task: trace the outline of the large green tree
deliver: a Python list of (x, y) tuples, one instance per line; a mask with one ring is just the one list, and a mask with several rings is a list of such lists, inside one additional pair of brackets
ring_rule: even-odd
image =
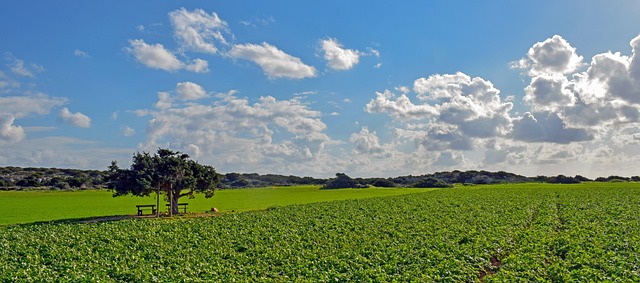
[(195, 193), (204, 193), (206, 198), (213, 197), (215, 189), (221, 178), (213, 167), (201, 164), (190, 159), (188, 155), (180, 152), (160, 148), (154, 156), (147, 152), (134, 153), (130, 169), (120, 169), (114, 160), (109, 167), (108, 187), (114, 191), (114, 197), (132, 194), (136, 196), (148, 196), (152, 193), (165, 194), (170, 204), (170, 215), (178, 214), (178, 199), (187, 196), (192, 199)]

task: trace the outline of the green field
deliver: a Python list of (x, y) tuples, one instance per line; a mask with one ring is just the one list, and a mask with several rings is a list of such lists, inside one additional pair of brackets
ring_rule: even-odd
[[(113, 198), (111, 191), (91, 191), (7, 191), (0, 192), (0, 225), (92, 217), (120, 215), (131, 215), (137, 213), (136, 204), (156, 204), (155, 195), (147, 198), (128, 196)], [(207, 199), (200, 195), (193, 199), (183, 198), (180, 202), (188, 202), (188, 212), (201, 212), (210, 211), (212, 207), (216, 207), (222, 212), (256, 210), (261, 210), (269, 207), (316, 202), (397, 195), (425, 191), (425, 189), (416, 189), (396, 188), (392, 189), (382, 188), (327, 190), (321, 190), (319, 186), (297, 186), (293, 187), (278, 187), (255, 189), (221, 190), (216, 192), (213, 198)], [(161, 207), (165, 207), (165, 200), (161, 195)]]
[(230, 213), (215, 217), (168, 219), (132, 219), (114, 222), (19, 225), (0, 228), (0, 282), (178, 282), (530, 282), (636, 282), (640, 280), (640, 183), (591, 183), (575, 185), (534, 184), (460, 187), (394, 196), (282, 206), (260, 211)]

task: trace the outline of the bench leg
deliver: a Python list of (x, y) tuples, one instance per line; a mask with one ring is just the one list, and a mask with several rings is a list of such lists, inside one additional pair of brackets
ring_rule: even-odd
[(142, 215), (142, 210), (138, 210), (138, 214), (137, 212), (138, 216), (140, 216)]

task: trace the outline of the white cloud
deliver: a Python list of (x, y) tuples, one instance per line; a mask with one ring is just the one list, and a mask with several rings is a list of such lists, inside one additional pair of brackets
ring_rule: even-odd
[(73, 113), (72, 113), (68, 110), (69, 109), (65, 107), (60, 111), (59, 116), (62, 120), (78, 127), (85, 128), (89, 128), (91, 125), (91, 118), (79, 112)]
[(157, 92), (158, 100), (155, 104), (155, 107), (159, 109), (167, 109), (171, 108), (173, 104), (173, 100), (171, 97), (170, 93), (166, 92)]
[(176, 88), (176, 92), (179, 97), (183, 100), (196, 100), (204, 98), (208, 96), (206, 92), (203, 87), (195, 83), (186, 81), (188, 82), (177, 83)]
[(316, 70), (314, 67), (306, 65), (298, 58), (292, 56), (265, 42), (260, 45), (254, 44), (246, 44), (234, 45), (228, 54), (234, 58), (249, 60), (259, 65), (265, 73), (270, 79), (281, 78), (283, 77), (288, 78), (299, 79), (316, 76)]
[(556, 35), (546, 40), (535, 44), (529, 49), (528, 55), (528, 62), (525, 60), (519, 63), (520, 67), (530, 67), (530, 72), (532, 75), (545, 74), (563, 74), (570, 73), (577, 70), (582, 64), (583, 57), (576, 54), (576, 49), (569, 44), (565, 39), (558, 35)]
[(370, 133), (367, 127), (363, 127), (359, 133), (353, 133), (350, 137), (350, 141), (355, 147), (355, 152), (359, 154), (374, 154), (381, 153), (383, 150), (375, 131), (371, 132)]
[(150, 68), (173, 72), (183, 69), (198, 73), (203, 73), (208, 72), (208, 62), (201, 59), (196, 59), (190, 64), (186, 64), (181, 61), (171, 52), (164, 48), (163, 44), (146, 44), (143, 39), (129, 40), (130, 46), (126, 50), (133, 55), (142, 64)]
[(379, 51), (375, 49), (369, 47), (366, 49), (370, 52), (366, 55), (371, 55), (379, 58), (381, 55)]
[(257, 27), (258, 25), (265, 26), (269, 25), (270, 24), (275, 23), (275, 19), (271, 16), (267, 17), (261, 18), (256, 18), (252, 20), (246, 20), (240, 21), (241, 24), (248, 27)]
[(513, 139), (528, 142), (545, 142), (567, 144), (572, 142), (587, 141), (592, 140), (593, 136), (584, 129), (567, 127), (557, 114), (549, 112), (532, 114), (528, 112), (521, 117), (514, 119), (513, 124)]
[[(453, 132), (460, 131), (460, 135), (481, 138), (506, 135), (510, 129), (511, 123), (509, 112), (513, 106), (511, 102), (501, 101), (499, 90), (493, 87), (491, 83), (480, 78), (472, 78), (462, 73), (457, 73), (453, 75), (434, 75), (427, 78), (420, 78), (415, 81), (414, 86), (417, 98), (424, 102), (420, 104), (414, 104), (404, 93), (397, 98), (389, 91), (378, 93), (376, 98), (367, 104), (366, 108), (367, 112), (384, 112), (397, 119), (405, 120), (410, 119), (421, 121), (426, 124), (439, 123), (445, 123)], [(439, 104), (429, 104), (433, 100), (438, 100)]]
[(23, 77), (29, 77), (34, 78), (36, 73), (44, 72), (44, 67), (39, 65), (33, 64), (27, 65), (23, 60), (15, 58), (10, 52), (5, 53), (5, 58), (9, 63), (9, 67), (11, 72), (16, 75)]
[(162, 44), (156, 44), (150, 45), (145, 43), (144, 40), (139, 39), (137, 40), (129, 40), (131, 47), (126, 49), (134, 55), (137, 60), (148, 67), (168, 71), (174, 71), (184, 68), (183, 63), (172, 53), (165, 49)]
[(329, 67), (335, 70), (348, 70), (354, 67), (359, 62), (360, 52), (356, 50), (343, 48), (341, 44), (337, 40), (333, 38), (329, 38), (321, 41), (321, 47), (324, 53), (324, 59), (326, 60)]
[(17, 126), (13, 124), (15, 119), (12, 115), (8, 114), (0, 113), (0, 145), (4, 145), (17, 143), (21, 141), (25, 138), (25, 131), (21, 126)]
[[(280, 170), (293, 169), (303, 163), (314, 162), (323, 156), (325, 146), (333, 142), (324, 132), (328, 126), (320, 120), (322, 113), (310, 109), (296, 98), (289, 100), (278, 100), (270, 96), (262, 97), (255, 103), (250, 103), (248, 99), (235, 97), (232, 92), (227, 94), (220, 94), (213, 104), (204, 105), (193, 103), (182, 105), (167, 105), (154, 111), (146, 110), (141, 112), (151, 116), (147, 129), (147, 141), (144, 145), (146, 150), (169, 145), (185, 150), (197, 148), (202, 160), (211, 160), (224, 167), (238, 168), (243, 166), (253, 171), (264, 168), (264, 164), (272, 164)], [(160, 100), (166, 98), (161, 96)]]
[(464, 164), (466, 161), (463, 154), (459, 153), (449, 152), (441, 152), (438, 158), (434, 163), (435, 166), (448, 167), (458, 167)]
[(561, 75), (545, 75), (547, 74), (534, 77), (531, 82), (530, 85), (525, 88), (525, 94), (524, 101), (530, 105), (534, 111), (556, 111), (561, 108), (574, 105), (576, 101), (576, 97), (575, 96), (569, 87), (569, 83), (566, 77)]
[(619, 123), (640, 122), (640, 76), (637, 71), (640, 58), (637, 54), (640, 36), (631, 40), (632, 56), (625, 56), (620, 53), (607, 52), (594, 55), (586, 71), (578, 71), (583, 58), (575, 53), (575, 49), (559, 36), (554, 37), (538, 43), (529, 51), (529, 65), (525, 64), (531, 77), (531, 82), (525, 90), (526, 94), (524, 101), (529, 104), (534, 112), (547, 111), (557, 112), (559, 117), (566, 126), (577, 127), (593, 132), (599, 127), (609, 127)]
[(92, 169), (105, 169), (109, 161), (115, 159), (124, 164), (131, 161), (131, 153), (136, 151), (134, 148), (103, 148), (94, 146), (96, 142), (67, 137), (45, 137), (43, 138), (31, 138), (25, 139), (20, 142), (0, 147), (0, 160), (10, 161), (12, 165), (16, 166), (29, 167), (42, 166), (45, 164), (50, 167), (65, 168)]
[(122, 134), (127, 137), (129, 137), (134, 136), (136, 132), (135, 129), (132, 128), (128, 126), (125, 126), (122, 131)]
[(201, 9), (196, 9), (190, 12), (183, 8), (169, 13), (169, 17), (174, 30), (174, 35), (176, 39), (181, 45), (183, 50), (193, 51), (214, 54), (218, 52), (218, 49), (213, 42), (217, 41), (223, 44), (227, 44), (222, 32), (228, 31), (228, 27), (227, 23), (219, 18), (217, 14), (213, 11), (210, 15)]
[(434, 106), (426, 104), (420, 105), (413, 104), (405, 94), (403, 94), (396, 98), (394, 93), (386, 89), (383, 93), (376, 92), (376, 98), (372, 100), (365, 106), (365, 110), (370, 113), (386, 113), (395, 118), (404, 120), (417, 119), (428, 119), (438, 114), (438, 110)]
[(89, 58), (90, 57), (88, 53), (79, 49), (75, 49), (74, 51), (74, 55), (77, 57), (85, 58)]
[(0, 96), (0, 113), (6, 113), (10, 114), (16, 118), (21, 118), (26, 117), (32, 114), (42, 115), (49, 114), (53, 108), (66, 104), (67, 100), (66, 98), (58, 97), (51, 97), (41, 93), (29, 96)]
[(194, 59), (190, 64), (185, 66), (185, 69), (192, 72), (197, 73), (205, 73), (209, 72), (208, 63), (208, 61), (201, 59)]

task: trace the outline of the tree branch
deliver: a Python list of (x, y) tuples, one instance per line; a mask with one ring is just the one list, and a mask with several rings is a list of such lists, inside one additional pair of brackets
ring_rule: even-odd
[(194, 191), (190, 190), (192, 191), (186, 192), (188, 193), (179, 194), (179, 198), (185, 196), (193, 195)]

